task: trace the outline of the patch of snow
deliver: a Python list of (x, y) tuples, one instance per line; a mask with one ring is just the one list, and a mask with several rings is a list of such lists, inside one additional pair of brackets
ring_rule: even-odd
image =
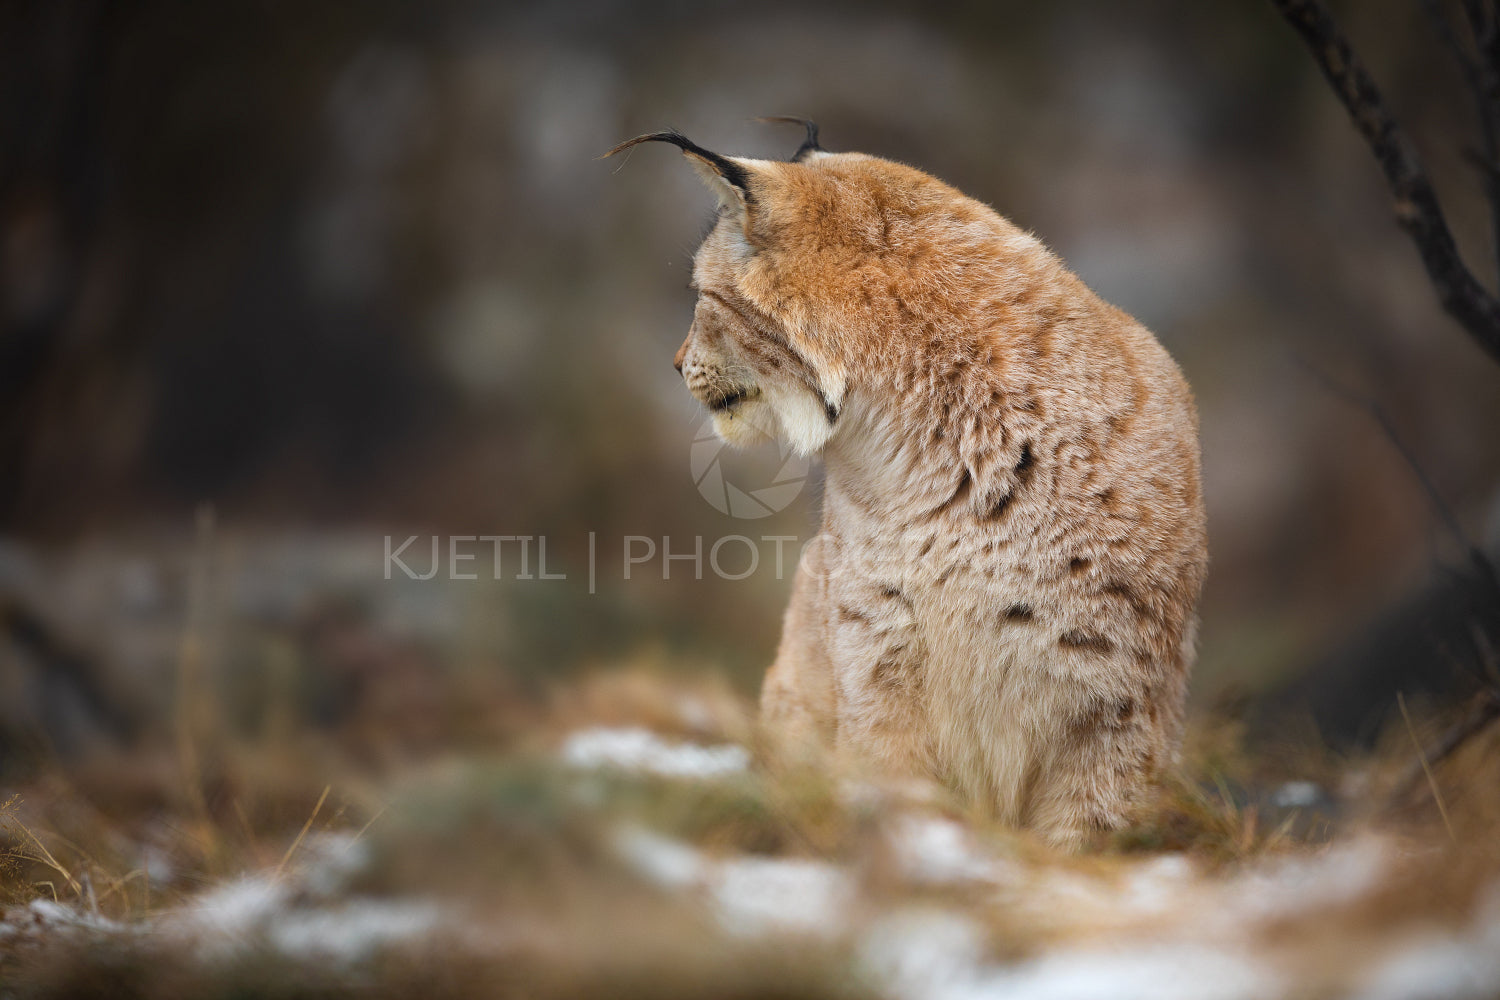
[(617, 832), (612, 841), (616, 854), (641, 876), (665, 890), (698, 893), (709, 902), (723, 927), (732, 933), (754, 935), (791, 931), (829, 936), (841, 935), (848, 925), (844, 915), (856, 896), (849, 873), (833, 865), (813, 860), (742, 856), (722, 859), (710, 858), (692, 846), (637, 827), (626, 827)]
[(266, 876), (252, 876), (225, 884), (202, 894), (176, 913), (174, 923), (195, 937), (205, 935), (226, 939), (243, 938), (258, 932), (271, 921), (285, 913), (292, 899), (292, 893), (287, 884)]
[(1500, 994), (1500, 886), (1490, 891), (1487, 901), (1480, 908), (1472, 927), (1462, 934), (1428, 932), (1401, 946), (1372, 970), (1355, 995), (1358, 1000), (1487, 1000)]
[(1181, 854), (1166, 854), (1143, 861), (1131, 867), (1125, 875), (1121, 889), (1121, 902), (1136, 912), (1166, 913), (1182, 904), (1187, 894), (1194, 888), (1197, 872), (1190, 860)]
[(369, 959), (380, 949), (396, 944), (424, 939), (442, 924), (442, 912), (437, 906), (426, 903), (395, 903), (360, 900), (332, 909), (294, 911), (281, 917), (269, 928), (269, 941), (281, 952), (299, 958), (325, 958), (353, 964)]
[(929, 885), (945, 885), (993, 881), (997, 876), (999, 865), (998, 860), (983, 856), (976, 847), (969, 831), (963, 824), (947, 818), (907, 814), (900, 817), (894, 825), (890, 840), (900, 871), (910, 880)]
[(1100, 913), (1166, 913), (1181, 905), (1197, 886), (1197, 873), (1190, 861), (1182, 855), (1164, 855), (1131, 864), (1118, 881), (1057, 868), (1041, 867), (1029, 868), (1015, 859), (986, 849), (963, 823), (943, 817), (910, 814), (900, 817), (891, 830), (890, 841), (899, 870), (908, 879), (922, 885), (951, 886), (970, 884), (992, 885), (1019, 894), (1018, 904), (1054, 912), (1091, 908)]
[(325, 832), (308, 837), (303, 845), (300, 875), (304, 886), (309, 892), (322, 897), (330, 897), (342, 891), (357, 875), (366, 870), (372, 861), (368, 843), (347, 832)]
[(1491, 1000), (1500, 992), (1500, 954), (1492, 943), (1488, 952), (1475, 948), (1471, 942), (1433, 933), (1400, 947), (1399, 951), (1379, 964), (1355, 996), (1359, 1000)]
[(668, 889), (681, 889), (702, 883), (708, 862), (701, 852), (688, 845), (635, 826), (620, 829), (613, 838), (613, 845), (616, 852), (633, 870), (655, 885)]
[(986, 947), (982, 929), (972, 920), (948, 911), (914, 909), (894, 913), (877, 920), (864, 935), (857, 950), (857, 965), (892, 995), (904, 998), (923, 998), (967, 987), (975, 981), (985, 956)]
[(1221, 893), (1225, 899), (1239, 901), (1225, 911), (1228, 916), (1264, 920), (1311, 909), (1350, 902), (1372, 891), (1390, 870), (1392, 859), (1389, 845), (1378, 837), (1366, 835), (1308, 856), (1286, 858), (1245, 874), (1222, 887)]
[(1007, 965), (987, 961), (984, 930), (966, 917), (946, 911), (905, 911), (880, 919), (865, 935), (858, 950), (858, 963), (887, 995), (908, 1000), (1228, 1000), (1257, 1000), (1286, 994), (1289, 985), (1247, 955), (1201, 946), (1138, 945), (1130, 948), (1057, 950), (1027, 961)]
[(49, 899), (38, 898), (31, 901), (26, 910), (34, 924), (51, 929), (73, 929), (112, 933), (126, 930), (124, 925), (99, 915), (87, 913)]
[(979, 1000), (1001, 996), (1009, 1000), (1228, 1000), (1254, 1000), (1287, 995), (1293, 985), (1272, 973), (1266, 964), (1228, 950), (1198, 945), (1156, 945), (1110, 950), (1061, 950), (1013, 967), (983, 967), (967, 982), (937, 987), (917, 995), (944, 1000)]
[(847, 930), (846, 914), (855, 896), (849, 875), (831, 864), (810, 860), (743, 857), (720, 862), (712, 874), (709, 887), (724, 926), (732, 932), (746, 934), (793, 931), (827, 937), (838, 936)]
[(743, 772), (750, 766), (750, 755), (744, 747), (728, 744), (707, 747), (688, 743), (668, 743), (655, 733), (640, 727), (618, 728), (597, 727), (579, 731), (570, 735), (563, 745), (561, 758), (571, 766), (581, 768), (611, 768), (677, 778), (712, 779)]
[(319, 957), (352, 963), (358, 962), (391, 944), (425, 937), (439, 925), (443, 912), (435, 905), (424, 902), (347, 901), (335, 907), (308, 907), (309, 893), (293, 880), (262, 875), (239, 879), (205, 893), (164, 919), (163, 927), (198, 944), (207, 956), (213, 957), (265, 943), (287, 955), (302, 958)]
[(1271, 798), (1273, 805), (1279, 808), (1310, 808), (1322, 802), (1326, 797), (1320, 786), (1311, 781), (1291, 781), (1283, 784), (1276, 789)]

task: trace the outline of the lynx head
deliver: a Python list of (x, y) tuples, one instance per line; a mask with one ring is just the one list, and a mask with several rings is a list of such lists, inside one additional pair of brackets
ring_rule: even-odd
[(952, 291), (953, 267), (972, 236), (977, 221), (991, 240), (999, 217), (918, 170), (863, 154), (826, 152), (817, 145), (817, 126), (798, 118), (807, 129), (807, 138), (788, 162), (725, 156), (708, 151), (675, 131), (651, 133), (620, 143), (607, 156), (651, 140), (676, 145), (718, 198), (718, 219), (695, 255), (692, 286), (698, 295), (693, 323), (674, 361), (691, 393), (713, 412), (716, 432), (731, 445), (749, 445), (775, 436), (805, 455), (819, 451), (838, 429), (840, 413), (860, 374), (922, 327), (911, 320), (938, 305), (934, 292)]

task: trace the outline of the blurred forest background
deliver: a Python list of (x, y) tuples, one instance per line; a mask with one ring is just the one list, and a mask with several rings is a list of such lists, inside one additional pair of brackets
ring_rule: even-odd
[[(1329, 739), (1365, 736), (1399, 691), (1458, 695), (1471, 648), (1452, 546), (1418, 480), (1369, 413), (1334, 394), (1309, 367), (1378, 402), (1467, 530), (1493, 548), (1500, 536), (1500, 371), (1440, 309), (1369, 154), (1293, 34), (1264, 3), (845, 4), (376, 2), (49, 2), (0, 5), (0, 618), (0, 775), (110, 739), (149, 739), (182, 723), (185, 684), (213, 692), (216, 715), (186, 724), (273, 734), (318, 727), (362, 734), (376, 753), (447, 746), (497, 723), (474, 706), (507, 705), (578, 671), (641, 662), (721, 675), (751, 693), (773, 651), (790, 583), (762, 569), (739, 582), (650, 564), (621, 579), (624, 536), (670, 537), (674, 553), (730, 534), (812, 536), (817, 484), (773, 517), (747, 522), (717, 512), (695, 489), (688, 458), (701, 417), (670, 365), (694, 306), (684, 284), (711, 198), (670, 151), (640, 149), (625, 163), (595, 159), (621, 138), (668, 125), (723, 153), (785, 157), (800, 137), (751, 117), (802, 113), (822, 124), (824, 146), (906, 160), (950, 182), (1043, 237), (1096, 290), (1149, 325), (1183, 366), (1200, 404), (1212, 554), (1195, 694), (1199, 705), (1274, 716), (1262, 706), (1306, 704)], [(1459, 75), (1413, 1), (1340, 3), (1339, 15), (1428, 160), (1460, 242), (1482, 276), (1496, 272), (1479, 177), (1464, 156), (1472, 115)], [(385, 579), (384, 540), (421, 533), (409, 562), (425, 569), (428, 534), (547, 536), (549, 579), (479, 581)], [(596, 593), (586, 581), (590, 532), (600, 548)]]

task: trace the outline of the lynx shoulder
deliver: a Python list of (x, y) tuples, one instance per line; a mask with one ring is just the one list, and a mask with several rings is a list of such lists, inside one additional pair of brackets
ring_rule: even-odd
[(1195, 408), (1181, 372), (1153, 336), (1132, 318), (1098, 298), (1037, 240), (983, 205), (917, 169), (869, 155), (823, 152), (810, 125), (809, 140), (789, 162), (722, 156), (670, 131), (636, 138), (676, 144), (718, 197), (721, 216), (694, 258), (697, 310), (676, 362), (689, 390), (713, 413), (717, 432), (734, 445), (776, 436), (826, 463), (826, 488), (820, 535), (804, 550), (777, 655), (762, 688), (762, 716), (789, 751), (824, 745), (882, 772), (944, 781), (997, 816), (1065, 845), (1126, 823), (1151, 781), (1176, 755), (1207, 555)]

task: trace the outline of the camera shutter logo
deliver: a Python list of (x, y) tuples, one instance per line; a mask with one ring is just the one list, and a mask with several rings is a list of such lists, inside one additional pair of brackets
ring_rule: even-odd
[(713, 431), (713, 417), (708, 417), (699, 428), (692, 444), (690, 455), (690, 471), (699, 492), (717, 511), (741, 519), (756, 519), (769, 516), (787, 507), (805, 488), (811, 461), (797, 454), (787, 445), (778, 441), (780, 467), (770, 483), (753, 487), (748, 484), (737, 484), (726, 479), (721, 455), (728, 446)]

